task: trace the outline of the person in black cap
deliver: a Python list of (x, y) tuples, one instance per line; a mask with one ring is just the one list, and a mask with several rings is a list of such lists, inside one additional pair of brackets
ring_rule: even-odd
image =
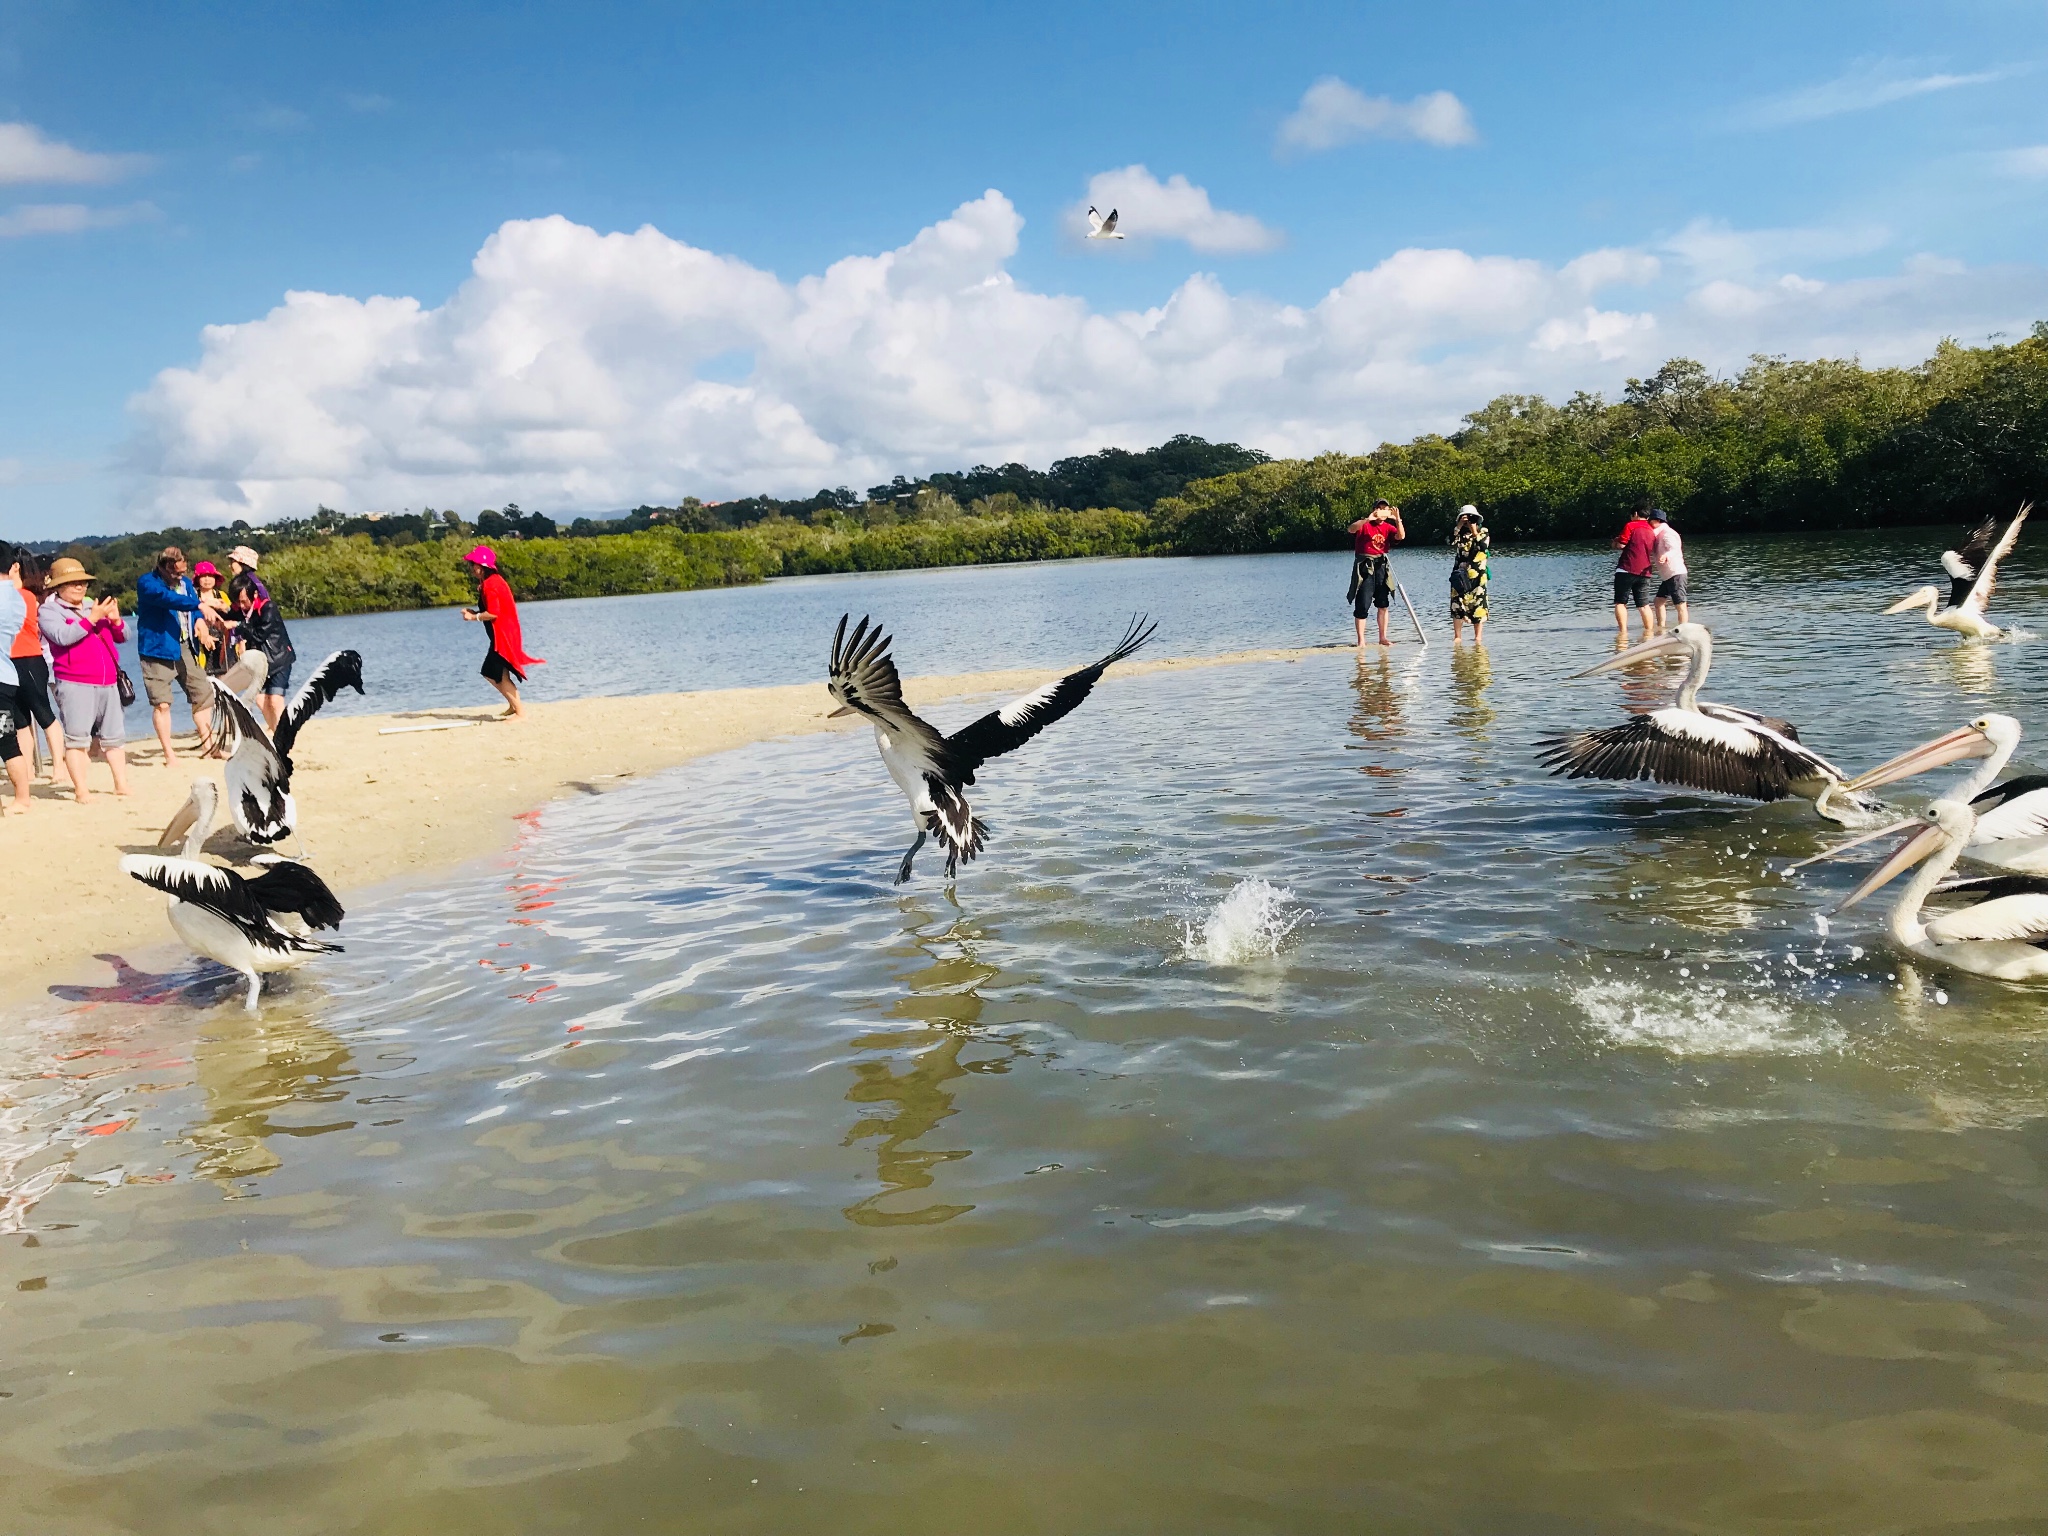
[(1365, 624), (1370, 610), (1377, 609), (1378, 645), (1390, 647), (1389, 620), (1392, 586), (1388, 547), (1405, 541), (1405, 530), (1400, 509), (1383, 498), (1375, 501), (1367, 516), (1347, 529), (1354, 536), (1355, 554), (1349, 595), (1353, 605), (1357, 646), (1362, 650), (1366, 644)]
[(1667, 615), (1667, 601), (1675, 610), (1677, 624), (1689, 622), (1687, 567), (1683, 554), (1681, 536), (1670, 524), (1665, 509), (1654, 508), (1647, 514), (1655, 529), (1653, 577), (1658, 583), (1655, 594), (1656, 623), (1659, 632), (1673, 627)]

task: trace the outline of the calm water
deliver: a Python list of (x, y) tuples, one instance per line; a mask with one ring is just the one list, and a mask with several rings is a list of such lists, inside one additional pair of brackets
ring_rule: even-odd
[[(13, 1530), (73, 1532), (1839, 1532), (2048, 1530), (2048, 997), (1897, 963), (1861, 911), (1818, 939), (1810, 917), (1851, 875), (1787, 882), (1774, 872), (1820, 845), (1812, 813), (1540, 778), (1529, 744), (1561, 724), (1618, 719), (1615, 683), (1557, 679), (1604, 654), (1598, 552), (1501, 557), (1492, 643), (1126, 678), (981, 782), (992, 847), (949, 894), (930, 862), (910, 888), (887, 885), (908, 821), (863, 731), (752, 748), (534, 815), (504, 858), (355, 904), (343, 955), (299, 975), (250, 1019), (218, 973), (182, 958), (16, 1016), (0, 1128), (15, 1235), (1, 1237), (0, 1456)], [(1134, 606), (1166, 615), (1176, 650), (1327, 637), (1329, 560), (1112, 564), (1027, 570), (809, 583), (717, 596), (727, 651), (695, 599), (632, 600), (631, 643), (737, 682), (806, 677), (842, 607), (887, 613), (910, 671), (1093, 654)], [(1822, 750), (1859, 766), (1989, 707), (2043, 722), (2040, 642), (1975, 648), (1872, 610), (1903, 588), (1894, 547), (1812, 540), (1702, 558), (1700, 613), (1723, 638), (1710, 695), (1790, 714)], [(2019, 569), (2000, 606), (2048, 631), (2048, 584)], [(1411, 556), (1407, 581), (1440, 608), (1440, 577)]]

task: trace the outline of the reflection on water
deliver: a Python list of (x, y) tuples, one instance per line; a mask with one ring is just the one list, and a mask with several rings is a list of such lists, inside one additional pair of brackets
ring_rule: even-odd
[[(10, 1020), (0, 1055), (1, 1452), (12, 1528), (43, 1531), (1521, 1531), (2029, 1530), (2048, 1520), (2048, 1322), (2043, 1321), (2048, 1022), (2041, 995), (1896, 961), (1862, 909), (1821, 940), (1809, 921), (1852, 872), (1779, 873), (1832, 835), (1805, 810), (1545, 777), (1529, 761), (1538, 736), (1612, 720), (1675, 667), (1561, 686), (1611, 646), (1603, 551), (1563, 570), (1539, 627), (1516, 629), (1517, 556), (1500, 555), (1487, 645), (1106, 679), (1082, 713), (1007, 761), (977, 802), (1001, 836), (959, 883), (892, 888), (901, 804), (860, 737), (777, 742), (545, 810), (500, 860), (352, 902), (347, 953), (309, 966), (248, 1019), (210, 967), (132, 970)], [(1874, 615), (1888, 567), (1850, 547), (1824, 585), (1769, 551), (1724, 563), (1711, 542), (1690, 550), (1717, 648), (1715, 695), (1783, 714), (1844, 767), (1863, 767), (1987, 708), (2048, 719), (2026, 645), (2006, 647), (1966, 700), (1948, 640)], [(1802, 653), (1767, 623), (1790, 600), (1808, 604), (1829, 648)]]

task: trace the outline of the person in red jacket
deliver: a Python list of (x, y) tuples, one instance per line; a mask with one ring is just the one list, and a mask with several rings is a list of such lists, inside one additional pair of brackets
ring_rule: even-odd
[(462, 611), (464, 620), (485, 622), (491, 643), (480, 672), (505, 697), (508, 707), (501, 719), (520, 720), (526, 719), (517, 684), (524, 681), (526, 669), (545, 660), (525, 653), (516, 604), (508, 582), (498, 571), (494, 550), (480, 544), (463, 558), (479, 581), (479, 606)]
[(1640, 499), (1629, 520), (1612, 544), (1620, 552), (1613, 587), (1614, 612), (1620, 639), (1626, 642), (1628, 630), (1627, 604), (1633, 600), (1643, 624), (1645, 641), (1655, 632), (1654, 612), (1650, 595), (1650, 578), (1656, 559), (1656, 524), (1648, 515), (1655, 508), (1652, 499), (1646, 496)]

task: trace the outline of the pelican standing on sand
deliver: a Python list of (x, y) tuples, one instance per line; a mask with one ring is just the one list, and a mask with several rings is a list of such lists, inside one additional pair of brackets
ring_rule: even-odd
[(1844, 773), (1802, 744), (1789, 721), (1697, 698), (1712, 665), (1712, 637), (1704, 625), (1688, 622), (1573, 675), (1584, 678), (1666, 654), (1685, 653), (1691, 662), (1673, 705), (1633, 717), (1618, 726), (1539, 740), (1539, 760), (1556, 775), (1622, 781), (1647, 780), (1768, 802), (1792, 796), (1811, 799), (1822, 818), (1846, 822), (1845, 806), (1867, 814), (1876, 803), (1848, 790)]
[(232, 816), (239, 831), (251, 842), (271, 845), (297, 833), (296, 805), (290, 793), (292, 770), (291, 749), (306, 722), (345, 687), (364, 693), (359, 652), (344, 649), (328, 656), (292, 697), (273, 735), (251, 708), (219, 678), (213, 679), (216, 713), (214, 748), (218, 753), (234, 746), (224, 771)]
[(168, 896), (171, 926), (191, 949), (240, 973), (247, 981), (246, 1008), (257, 1007), (263, 974), (295, 968), (316, 954), (340, 952), (340, 946), (311, 937), (313, 929), (337, 928), (346, 913), (318, 874), (305, 865), (282, 860), (252, 879), (198, 858), (215, 816), (217, 793), (210, 779), (195, 780), (188, 802), (164, 833), (163, 845), (183, 834), (178, 857), (130, 855), (120, 861), (121, 872)]
[(1948, 608), (1942, 608), (1940, 590), (1930, 583), (1884, 610), (1887, 616), (1924, 609), (1930, 624), (1956, 632), (1970, 640), (1995, 640), (2007, 633), (1984, 617), (1995, 588), (1998, 566), (2014, 546), (2031, 509), (2031, 503), (2023, 503), (1994, 546), (1990, 537), (1997, 527), (1994, 519), (1986, 519), (1974, 532), (1961, 551), (1944, 551), (1941, 561), (1951, 580)]
[(972, 861), (984, 845), (988, 827), (973, 814), (963, 791), (986, 760), (1013, 751), (1078, 706), (1110, 666), (1129, 657), (1150, 639), (1157, 625), (1136, 616), (1116, 648), (1099, 660), (979, 718), (948, 738), (910, 710), (903, 700), (900, 679), (889, 652), (891, 639), (865, 617), (848, 637), (849, 614), (842, 616), (834, 635), (827, 690), (840, 707), (830, 713), (835, 717), (859, 712), (870, 720), (885, 767), (909, 801), (917, 837), (902, 859), (895, 884), (910, 879), (914, 857), (931, 836), (947, 851), (946, 874), (953, 878), (960, 862)]
[(1832, 910), (1839, 912), (1854, 906), (1914, 864), (1921, 864), (1887, 918), (1887, 933), (1897, 947), (1928, 960), (1979, 975), (2015, 982), (2048, 982), (2048, 881), (2022, 876), (2003, 876), (1944, 887), (1955, 895), (1985, 893), (1987, 899), (1923, 922), (1922, 906), (1952, 870), (1975, 831), (1976, 814), (1962, 801), (1943, 799), (1930, 806), (1901, 847)]
[[(1943, 793), (1940, 798), (1968, 804), (1976, 820), (1961, 859), (2027, 875), (2048, 875), (2048, 775), (2026, 775), (1993, 784), (2015, 753), (2022, 736), (2020, 723), (2010, 715), (1991, 713), (1910, 750), (1849, 781), (1852, 792), (1878, 788), (1961, 760), (1981, 759), (1981, 765)], [(1818, 857), (1828, 858), (1917, 824), (1914, 818), (1881, 828)]]

